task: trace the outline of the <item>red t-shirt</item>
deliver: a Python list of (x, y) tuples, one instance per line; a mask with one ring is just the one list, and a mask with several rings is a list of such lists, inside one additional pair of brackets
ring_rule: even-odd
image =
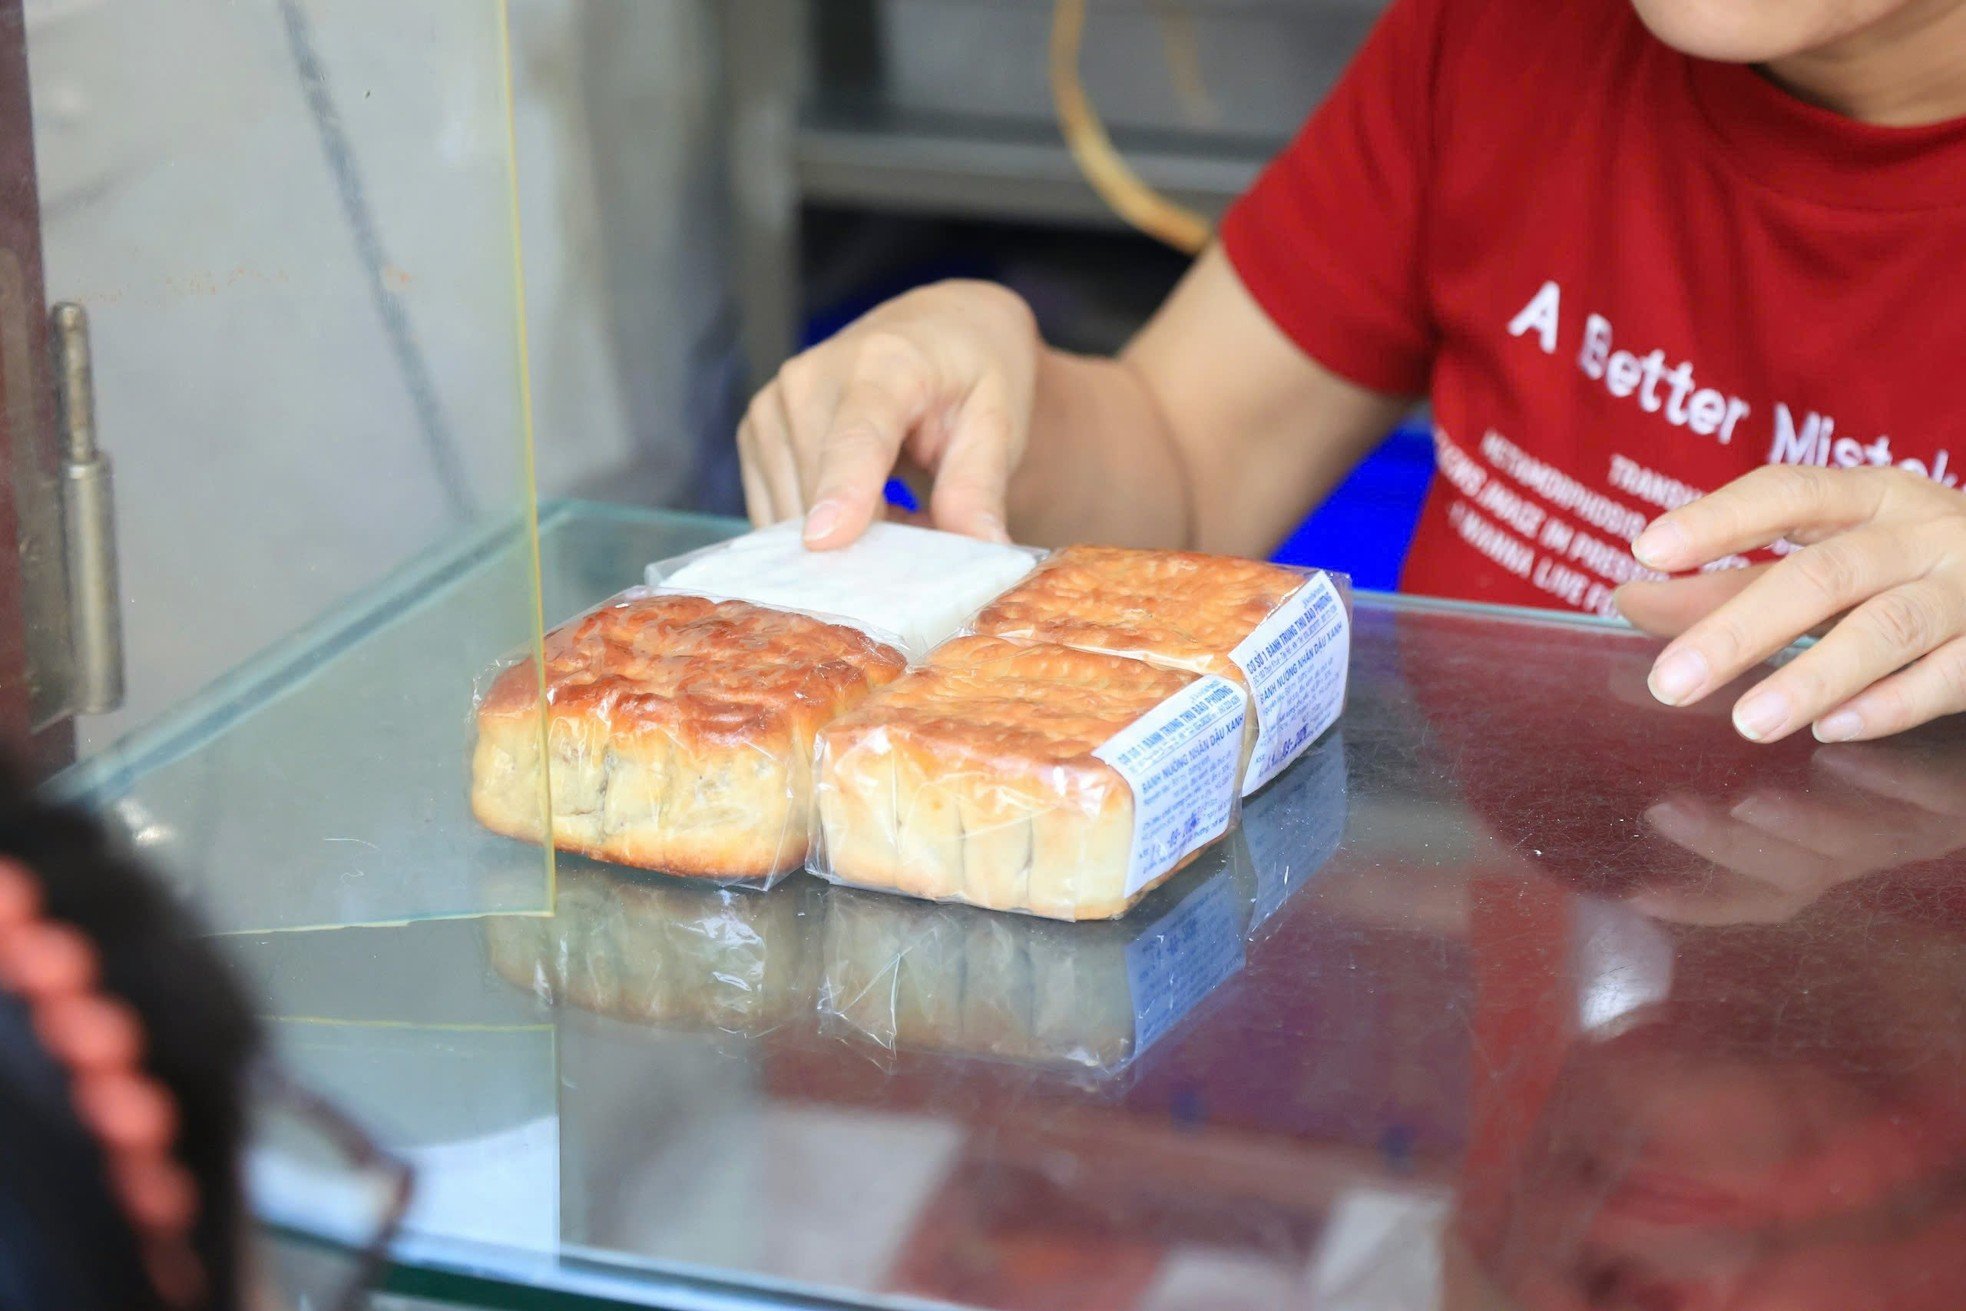
[(1432, 395), (1438, 466), (1402, 581), (1409, 591), (1608, 613), (1611, 587), (1641, 575), (1627, 544), (1650, 518), (1766, 463), (1900, 464), (1957, 487), (1966, 467), (1966, 119), (1906, 130), (1863, 125), (1802, 103), (1749, 68), (1688, 58), (1652, 38), (1626, 0), (1395, 0), (1339, 87), (1224, 222), (1223, 244), (1248, 289), (1278, 325), (1324, 366), (1375, 391)]

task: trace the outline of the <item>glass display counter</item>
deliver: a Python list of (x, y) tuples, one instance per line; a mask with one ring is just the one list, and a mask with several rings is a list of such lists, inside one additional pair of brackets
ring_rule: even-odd
[[(1359, 1308), (1650, 1306), (1759, 1294), (1772, 1306), (1958, 1307), (1966, 1293), (1966, 734), (1957, 720), (1887, 745), (1751, 747), (1730, 733), (1722, 710), (1667, 711), (1644, 692), (1652, 644), (1610, 624), (1366, 595), (1358, 600), (1351, 701), (1340, 730), (1250, 803), (1242, 830), (1120, 922), (1058, 924), (832, 888), (798, 876), (767, 892), (725, 890), (563, 858), (552, 916), (498, 914), (504, 869), (530, 853), (475, 832), (462, 806), (468, 680), (420, 673), (389, 751), (332, 711), (349, 687), (449, 648), (497, 556), (480, 540), (433, 558), (328, 620), (314, 640), (70, 782), (114, 802), (228, 775), (269, 726), (321, 758), (373, 751), (376, 789), (396, 787), (394, 757), (419, 756), (457, 781), (420, 831), (370, 830), (361, 879), (324, 880), (309, 851), (281, 858), (278, 825), (234, 810), (228, 824), (266, 855), (259, 888), (199, 887), (292, 1069), (356, 1113), (418, 1170), (418, 1191), (388, 1276), (397, 1290), (489, 1305), (550, 1304), (554, 1295), (660, 1307)], [(565, 503), (541, 513), (543, 600), (554, 617), (600, 600), (655, 560), (736, 529), (732, 524)], [(266, 1220), (303, 1239), (321, 1238), (304, 1186), (260, 1193)]]
[[(535, 504), (504, 5), (337, 0), (0, 0), (0, 462), (16, 529), (0, 580), (0, 731), (59, 795), (101, 813), (181, 890), (253, 989), (281, 1063), (415, 1169), (416, 1196), (387, 1257), (388, 1286), (454, 1303), (1086, 1311), (1406, 1311), (1703, 1306), (1954, 1311), (1966, 1301), (1966, 732), (1961, 716), (1887, 744), (1749, 746), (1726, 723), (1727, 695), (1675, 712), (1645, 691), (1654, 645), (1615, 624), (1361, 594), (1348, 708), (1340, 727), (1247, 805), (1241, 828), (1119, 921), (1071, 925), (907, 901), (793, 878), (757, 893), (567, 860), (479, 829), (466, 806), (473, 699), (488, 669), (537, 649), (542, 630), (738, 525), (582, 503)], [(248, 1173), (264, 1225), (332, 1265), (343, 1235), (307, 1161), (258, 1147)]]

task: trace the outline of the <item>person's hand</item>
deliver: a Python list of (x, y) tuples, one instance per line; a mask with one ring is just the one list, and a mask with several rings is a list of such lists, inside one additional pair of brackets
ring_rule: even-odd
[(1032, 314), (1023, 301), (1005, 288), (980, 282), (947, 282), (908, 293), (874, 310), (829, 340), (791, 360), (751, 403), (738, 434), (747, 509), (760, 527), (806, 514), (806, 543), (819, 550), (850, 544), (882, 513), (884, 486), (898, 465), (911, 465), (933, 478), (926, 509), (933, 526), (989, 540), (1006, 541), (1005, 488), (1025, 449), (1041, 343)]
[(1966, 495), (1908, 471), (1768, 466), (1658, 519), (1633, 542), (1639, 562), (1666, 572), (1683, 572), (1784, 538), (1803, 547), (1774, 564), (1621, 587), (1617, 605), (1636, 626), (1661, 635), (1678, 634), (1654, 664), (1649, 684), (1659, 700), (1674, 706), (1696, 702), (1830, 620), (1836, 621), (1822, 639), (1754, 687), (1733, 707), (1734, 726), (1751, 741), (1772, 742), (1810, 724), (1823, 742), (1878, 738), (1966, 708)]

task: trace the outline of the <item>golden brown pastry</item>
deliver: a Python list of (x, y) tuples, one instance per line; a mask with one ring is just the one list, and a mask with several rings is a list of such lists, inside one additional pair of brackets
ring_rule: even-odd
[[(768, 877), (797, 867), (807, 856), (813, 739), (821, 726), (903, 672), (904, 658), (857, 631), (793, 613), (687, 596), (660, 595), (618, 600), (549, 634), (545, 642), (545, 685), (553, 844), (562, 850), (674, 874), (734, 879)], [(473, 769), (473, 811), (486, 828), (521, 839), (541, 839), (539, 673), (530, 659), (501, 673), (480, 706)]]
[[(1336, 592), (1296, 571), (1252, 560), (1195, 553), (1075, 545), (1052, 555), (1030, 577), (981, 612), (972, 627), (975, 632), (1021, 642), (1047, 642), (1141, 659), (1163, 667), (1217, 675), (1235, 683), (1255, 698), (1248, 726), (1248, 750), (1259, 754), (1248, 783), (1253, 790), (1303, 751), (1336, 716), (1343, 694), (1349, 627)], [(1281, 636), (1285, 662), (1312, 657), (1283, 679), (1268, 677), (1252, 686), (1250, 661), (1270, 661), (1273, 676), (1278, 651), (1255, 651), (1274, 635)], [(1337, 645), (1329, 658), (1316, 659), (1319, 634), (1334, 627)], [(1318, 588), (1327, 589), (1328, 619), (1308, 605)], [(1287, 626), (1268, 629), (1260, 641), (1249, 641), (1273, 617)], [(1262, 730), (1274, 727), (1275, 733), (1257, 749)], [(1280, 614), (1287, 601), (1297, 608)]]
[(1196, 553), (1076, 545), (1050, 556), (1030, 577), (983, 610), (973, 625), (975, 633), (1026, 642), (1047, 642), (1145, 659), (1165, 667), (1215, 674), (1242, 683), (1242, 673), (1227, 655), (1306, 580), (1289, 569), (1245, 559)]
[[(1133, 888), (1136, 798), (1125, 776), (1095, 753), (1177, 694), (1201, 692), (1194, 675), (1104, 654), (965, 636), (944, 645), (924, 664), (821, 732), (817, 810), (823, 847), (819, 871), (844, 882), (1068, 920), (1116, 917), (1181, 864), (1153, 870)], [(1233, 804), (1235, 743), (1231, 738), (1217, 780), (1210, 778), (1194, 837), (1210, 841), (1226, 828)], [(1204, 683), (1230, 701), (1232, 733), (1240, 735), (1241, 699), (1222, 683)]]

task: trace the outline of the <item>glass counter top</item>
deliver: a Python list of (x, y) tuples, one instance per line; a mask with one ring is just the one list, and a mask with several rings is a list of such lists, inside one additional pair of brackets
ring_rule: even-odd
[[(1241, 831), (1121, 921), (1071, 926), (838, 889), (798, 876), (766, 892), (723, 890), (562, 858), (552, 915), (464, 914), (450, 884), (440, 920), (417, 918), (418, 852), (444, 849), (450, 870), (520, 868), (526, 849), (476, 834), (460, 807), (440, 811), (424, 846), (377, 850), (366, 884), (342, 887), (343, 929), (226, 935), (287, 1061), (417, 1166), (420, 1187), (391, 1274), (398, 1289), (510, 1306), (521, 1288), (676, 1308), (953, 1306), (1001, 1311), (1431, 1310), (1435, 1308), (1960, 1308), (1966, 1295), (1966, 727), (1954, 720), (1888, 745), (1752, 747), (1730, 732), (1724, 709), (1667, 711), (1644, 688), (1654, 644), (1614, 626), (1369, 596), (1358, 598), (1350, 702), (1340, 729), (1249, 804)], [(542, 519), (547, 617), (562, 617), (634, 581), (645, 563), (730, 530), (719, 523), (565, 504)], [(444, 599), (471, 585), (465, 552), (341, 630), (318, 661), (261, 689), (293, 714), (342, 667), (375, 669), (449, 640)], [(257, 917), (274, 925), (320, 921), (319, 870), (269, 857)], [(455, 689), (429, 688), (446, 707), (413, 742), (417, 751), (464, 753)], [(170, 759), (239, 749), (259, 710), (245, 705)], [(264, 1198), (269, 1221), (307, 1233), (306, 1195)], [(132, 757), (124, 787), (141, 792), (147, 766)]]

